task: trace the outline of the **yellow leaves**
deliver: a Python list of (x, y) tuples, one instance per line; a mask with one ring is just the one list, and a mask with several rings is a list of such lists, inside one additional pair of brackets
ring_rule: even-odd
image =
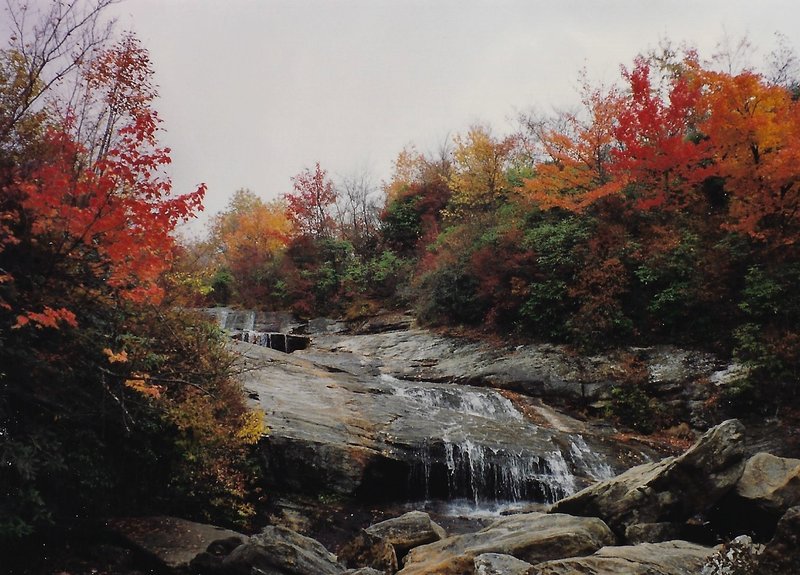
[(476, 210), (483, 210), (493, 207), (495, 203), (512, 189), (506, 174), (517, 146), (517, 140), (513, 137), (501, 139), (495, 138), (487, 126), (476, 125), (471, 128), (465, 136), (458, 135), (454, 138), (455, 148), (453, 155), (454, 167), (449, 183), (452, 190), (451, 202), (448, 211), (449, 215), (459, 217)]
[(125, 363), (128, 361), (128, 357), (127, 353), (124, 349), (118, 353), (113, 352), (110, 348), (104, 348), (102, 351), (107, 358), (108, 362), (112, 364), (117, 363)]
[(229, 204), (228, 210), (219, 215), (215, 221), (211, 240), (227, 267), (234, 269), (252, 264), (253, 258), (263, 258), (274, 254), (286, 246), (293, 231), (292, 224), (286, 214), (286, 206), (282, 201), (264, 202), (253, 193), (247, 190), (239, 190)]
[(263, 434), (266, 433), (267, 429), (264, 423), (264, 411), (257, 409), (246, 412), (242, 418), (242, 422), (240, 426), (236, 431), (236, 437), (246, 444), (251, 445), (257, 443)]
[(126, 387), (129, 387), (142, 395), (154, 399), (160, 399), (163, 389), (162, 387), (149, 382), (149, 375), (140, 373), (132, 373), (132, 379), (126, 379), (124, 383)]

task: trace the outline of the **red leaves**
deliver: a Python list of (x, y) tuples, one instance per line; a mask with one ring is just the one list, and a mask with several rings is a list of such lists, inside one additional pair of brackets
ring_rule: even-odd
[(292, 178), (294, 193), (285, 193), (285, 199), (287, 203), (287, 215), (301, 234), (319, 237), (329, 237), (332, 231), (333, 220), (326, 210), (336, 201), (337, 195), (334, 187), (325, 170), (321, 168), (318, 161), (313, 172), (307, 168)]
[(620, 108), (615, 134), (621, 146), (616, 153), (615, 172), (638, 185), (640, 192), (637, 208), (644, 211), (656, 208), (680, 211), (695, 200), (696, 186), (709, 174), (701, 167), (708, 156), (708, 143), (701, 138), (696, 141), (692, 137), (697, 107), (701, 94), (700, 86), (691, 81), (690, 71), (697, 65), (690, 55), (682, 64), (687, 69), (682, 73), (666, 79), (660, 87), (652, 84), (650, 64), (642, 57), (637, 58), (632, 72), (622, 71), (631, 90), (624, 105)]
[[(105, 131), (100, 140), (80, 141), (83, 135), (78, 127), (89, 121), (89, 117), (77, 118), (69, 113), (60, 126), (51, 128), (43, 135), (42, 150), (29, 169), (3, 190), (4, 198), (15, 198), (26, 225), (6, 226), (2, 230), (10, 235), (1, 244), (25, 242), (47, 252), (48, 261), (60, 263), (42, 281), (57, 281), (51, 274), (82, 270), (95, 276), (72, 279), (78, 290), (82, 284), (103, 285), (110, 293), (137, 303), (158, 301), (162, 294), (157, 282), (170, 265), (174, 242), (170, 234), (178, 223), (187, 219), (201, 209), (205, 185), (190, 194), (174, 195), (163, 169), (170, 161), (167, 149), (158, 147), (156, 136), (160, 120), (151, 105), (155, 92), (150, 83), (152, 73), (147, 53), (133, 37), (127, 37), (117, 45), (99, 54), (87, 72), (86, 106), (90, 108), (96, 103), (98, 93), (106, 109), (101, 115)], [(63, 323), (75, 325), (75, 316), (65, 308), (44, 306), (43, 312), (19, 310), (15, 328), (34, 323), (38, 327), (56, 328)], [(53, 287), (42, 285), (38, 289), (54, 291)]]

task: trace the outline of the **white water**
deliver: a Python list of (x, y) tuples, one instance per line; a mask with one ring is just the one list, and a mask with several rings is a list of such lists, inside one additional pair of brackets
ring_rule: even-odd
[[(597, 480), (614, 476), (613, 470), (600, 455), (593, 453), (583, 437), (573, 434), (568, 449), (564, 454), (554, 441), (546, 451), (538, 452), (524, 448), (526, 436), (541, 446), (544, 431), (527, 421), (508, 399), (493, 390), (457, 385), (402, 381), (384, 374), (380, 379), (387, 384), (394, 395), (411, 401), (421, 413), (432, 419), (449, 423), (439, 437), (433, 437), (420, 447), (417, 456), (418, 464), (411, 481), (423, 486), (420, 496), (427, 500), (444, 496), (451, 500), (469, 501), (473, 506), (497, 508), (526, 501), (551, 503), (577, 491), (577, 481), (572, 469), (580, 468), (585, 475)], [(491, 432), (499, 426), (505, 431), (517, 434), (516, 449), (500, 445)], [(464, 425), (453, 425), (460, 419)]]

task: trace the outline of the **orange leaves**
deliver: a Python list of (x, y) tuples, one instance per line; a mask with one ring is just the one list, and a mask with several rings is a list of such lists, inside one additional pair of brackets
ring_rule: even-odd
[(131, 378), (124, 381), (125, 386), (132, 389), (142, 395), (154, 399), (159, 399), (163, 391), (161, 386), (150, 383), (148, 374), (134, 373)]
[(36, 312), (28, 311), (17, 316), (16, 322), (11, 329), (18, 329), (30, 325), (37, 329), (50, 328), (58, 330), (60, 322), (76, 328), (78, 324), (75, 314), (66, 308), (55, 309), (45, 306), (42, 312)]
[(703, 107), (706, 117), (701, 127), (713, 144), (713, 157), (717, 173), (725, 179), (725, 189), (731, 199), (729, 228), (747, 234), (756, 239), (780, 243), (795, 243), (800, 214), (800, 105), (785, 88), (769, 84), (760, 76), (751, 72), (744, 72), (735, 76), (716, 72), (705, 72), (699, 77), (704, 88)]
[(621, 98), (615, 90), (593, 89), (585, 84), (583, 88), (583, 109), (581, 113), (565, 113), (554, 119), (542, 121), (528, 120), (528, 127), (534, 139), (535, 152), (541, 159), (535, 168), (535, 177), (525, 180), (524, 190), (527, 197), (544, 209), (559, 208), (574, 212), (582, 212), (603, 198), (620, 192), (624, 185), (624, 179), (611, 177), (612, 151), (617, 147), (614, 130), (621, 104)]

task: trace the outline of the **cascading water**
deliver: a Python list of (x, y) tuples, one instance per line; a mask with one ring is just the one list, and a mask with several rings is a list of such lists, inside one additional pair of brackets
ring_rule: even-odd
[(221, 329), (229, 333), (233, 339), (273, 349), (287, 353), (306, 348), (310, 341), (308, 337), (286, 333), (256, 330), (257, 316), (256, 311), (240, 310), (234, 310), (227, 308), (210, 308), (205, 311), (214, 318)]
[[(578, 469), (593, 480), (614, 474), (600, 456), (593, 454), (582, 436), (570, 436), (569, 446), (564, 453), (548, 431), (527, 421), (508, 399), (493, 390), (467, 386), (403, 381), (385, 375), (381, 378), (395, 396), (410, 403), (427, 419), (441, 423), (442, 430), (438, 436), (426, 438), (417, 448), (410, 476), (410, 496), (417, 499), (467, 500), (476, 506), (528, 501), (551, 503), (577, 491), (577, 482), (573, 470)], [(514, 438), (513, 445), (504, 439), (510, 437)]]

